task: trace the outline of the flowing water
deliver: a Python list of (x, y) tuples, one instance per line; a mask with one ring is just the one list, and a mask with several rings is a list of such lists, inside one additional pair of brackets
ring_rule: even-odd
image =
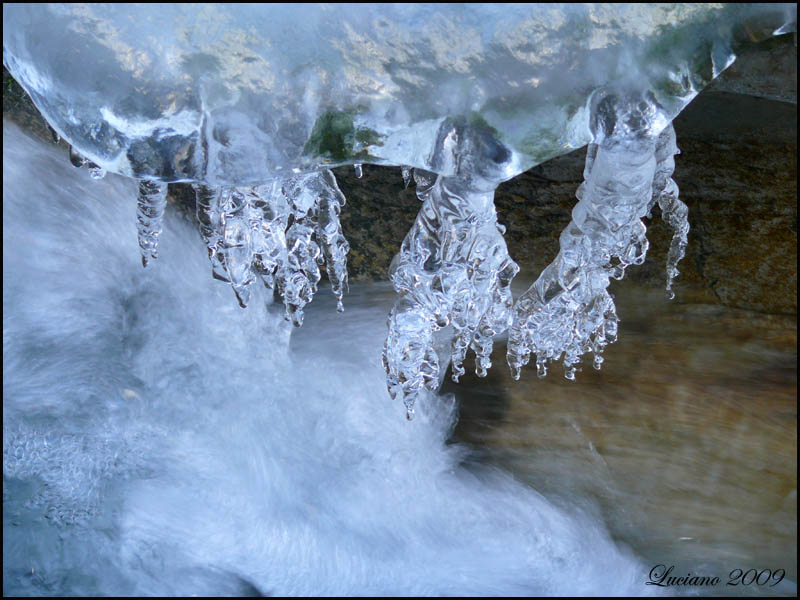
[[(446, 383), (442, 391), (455, 393), (460, 402), (461, 418), (454, 437), (477, 448), (482, 459), (504, 467), (564, 507), (592, 504), (608, 525), (614, 538), (626, 541), (649, 565), (675, 565), (677, 574), (717, 574), (725, 585), (732, 570), (786, 569), (786, 577), (796, 582), (797, 556), (797, 419), (796, 320), (795, 316), (765, 315), (716, 306), (683, 304), (666, 300), (660, 290), (638, 290), (631, 283), (618, 293), (621, 337), (609, 350), (602, 372), (585, 366), (575, 382), (566, 381), (557, 371), (540, 380), (532, 374), (516, 383), (505, 370), (491, 371), (483, 381), (470, 374), (457, 385)], [(742, 585), (719, 593), (757, 593)], [(503, 360), (501, 347), (492, 360)]]
[[(3, 593), (32, 595), (99, 594), (295, 595), (306, 594), (652, 594), (664, 590), (644, 585), (654, 564), (673, 562), (723, 577), (731, 568), (785, 568), (788, 576), (767, 594), (796, 592), (796, 391), (787, 388), (797, 372), (787, 367), (787, 342), (743, 344), (749, 371), (736, 355), (714, 355), (714, 339), (705, 339), (688, 372), (669, 363), (687, 339), (647, 318), (644, 306), (629, 351), (608, 351), (604, 374), (580, 373), (576, 388), (528, 377), (516, 391), (499, 375), (479, 385), (468, 378), (439, 397), (424, 396), (411, 423), (401, 402), (389, 400), (379, 356), (394, 295), (389, 285), (352, 287), (341, 315), (332, 294), (309, 305), (304, 327), (291, 333), (280, 310), (254, 295), (247, 310), (240, 309), (229, 287), (210, 278), (203, 243), (193, 224), (168, 208), (157, 260), (143, 271), (136, 242), (136, 183), (111, 174), (100, 182), (71, 167), (63, 149), (46, 147), (4, 121), (3, 156), (3, 362), (4, 372)], [(692, 325), (713, 319), (713, 313), (687, 316)], [(731, 361), (727, 371), (702, 370)], [(729, 369), (738, 370), (740, 379), (727, 381)], [(730, 554), (712, 553), (716, 541)], [(750, 408), (748, 389), (759, 389)]]

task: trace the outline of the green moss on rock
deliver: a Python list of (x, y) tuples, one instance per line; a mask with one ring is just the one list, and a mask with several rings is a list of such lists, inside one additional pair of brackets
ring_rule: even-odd
[[(367, 147), (374, 145), (383, 145), (378, 132), (368, 128), (355, 128), (353, 117), (350, 112), (330, 110), (322, 114), (315, 123), (309, 138), (304, 147), (303, 153), (307, 156), (326, 158), (336, 162), (343, 162), (356, 159), (368, 160), (371, 156)], [(361, 148), (356, 151), (356, 144)]]

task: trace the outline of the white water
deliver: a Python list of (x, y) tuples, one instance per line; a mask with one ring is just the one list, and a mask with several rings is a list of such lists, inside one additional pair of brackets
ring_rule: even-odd
[(644, 594), (647, 567), (610, 540), (602, 523), (558, 509), (544, 497), (500, 471), (467, 462), (468, 448), (445, 443), (458, 412), (452, 401), (421, 399), (414, 422), (403, 419), (404, 406), (389, 399), (379, 356), (391, 294), (352, 295), (345, 315), (336, 314), (332, 297), (306, 314), (313, 325), (294, 332), (289, 351), (282, 344), (292, 327), (257, 301), (244, 311), (232, 299), (227, 285), (210, 279), (204, 244), (193, 225), (168, 208), (157, 261), (142, 270), (136, 240), (135, 182), (113, 175), (94, 182), (86, 171), (72, 168), (63, 149), (44, 146), (4, 121), (3, 154), (4, 501), (3, 586), (7, 594)]

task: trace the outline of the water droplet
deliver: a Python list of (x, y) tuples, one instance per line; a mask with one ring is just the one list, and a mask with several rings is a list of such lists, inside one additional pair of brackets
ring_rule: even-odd
[(90, 176), (94, 180), (99, 180), (104, 178), (106, 174), (106, 170), (92, 162), (88, 162), (88, 168)]
[(402, 168), (401, 166), (403, 181), (404, 179), (404, 188), (407, 189), (410, 184), (412, 177), (411, 167), (403, 166)]
[(547, 374), (547, 370), (546, 363), (543, 361), (537, 361), (536, 365), (537, 371), (537, 377), (540, 378), (545, 378)]
[(71, 163), (74, 167), (79, 168), (83, 167), (88, 161), (81, 155), (70, 145), (69, 158)]

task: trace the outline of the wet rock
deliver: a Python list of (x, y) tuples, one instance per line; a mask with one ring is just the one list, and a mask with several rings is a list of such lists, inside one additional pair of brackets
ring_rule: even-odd
[(725, 71), (706, 88), (705, 92), (726, 92), (749, 95), (797, 104), (797, 50), (796, 33), (771, 38), (755, 45), (747, 45), (730, 68)]

